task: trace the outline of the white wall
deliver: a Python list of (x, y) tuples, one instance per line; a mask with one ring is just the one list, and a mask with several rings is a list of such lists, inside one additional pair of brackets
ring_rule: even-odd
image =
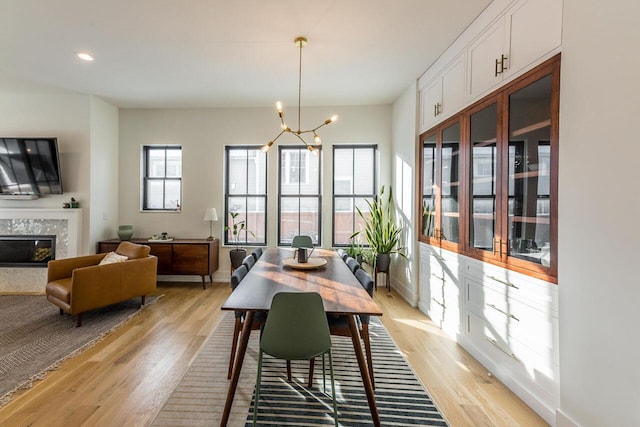
[(113, 229), (117, 227), (119, 200), (118, 196), (119, 184), (118, 163), (119, 141), (119, 116), (117, 108), (92, 95), (90, 105), (91, 126), (90, 133), (90, 191), (89, 230), (88, 241), (90, 245), (89, 250), (93, 249), (92, 243), (107, 238), (113, 237)]
[(416, 192), (416, 139), (417, 119), (416, 115), (417, 107), (417, 82), (414, 82), (393, 105), (392, 116), (392, 154), (390, 160), (392, 168), (394, 190), (398, 219), (404, 228), (403, 237), (406, 248), (405, 252), (410, 260), (397, 256), (392, 266), (392, 278), (394, 282), (393, 287), (413, 306), (417, 306), (418, 300), (418, 271), (417, 267), (419, 256), (416, 234), (415, 202)]
[[(247, 108), (238, 109), (120, 109), (120, 180), (119, 191), (120, 197), (119, 224), (134, 224), (134, 236), (145, 237), (165, 231), (172, 235), (180, 237), (203, 238), (209, 235), (209, 223), (202, 220), (205, 208), (214, 207), (223, 212), (224, 145), (263, 145), (279, 133), (279, 120), (273, 108)], [(391, 105), (381, 106), (346, 106), (302, 108), (302, 127), (307, 128), (315, 125), (335, 113), (339, 115), (338, 121), (322, 129), (320, 133), (323, 140), (323, 184), (324, 192), (323, 203), (322, 246), (331, 246), (331, 232), (332, 144), (378, 144), (381, 158), (380, 169), (381, 183), (388, 183), (390, 178)], [(141, 146), (148, 144), (180, 144), (183, 148), (183, 189), (182, 212), (140, 212), (140, 178)], [(271, 148), (269, 156), (268, 244), (273, 247), (277, 241), (276, 215), (277, 207), (277, 145), (297, 143), (291, 135), (285, 135)], [(217, 275), (217, 280), (228, 280), (229, 264), (228, 252), (225, 248), (220, 255), (220, 268)], [(296, 109), (284, 110), (289, 126), (297, 128)], [(221, 237), (223, 233), (223, 221), (214, 224), (214, 236)], [(111, 237), (116, 237), (115, 227)]]
[[(59, 208), (73, 196), (79, 201), (82, 207), (88, 205), (90, 189), (89, 161), (90, 119), (90, 97), (86, 95), (68, 94), (41, 94), (1, 93), (0, 98), (0, 135), (8, 137), (29, 137), (38, 136), (58, 138), (64, 194), (44, 196), (36, 200), (0, 200), (0, 208)], [(83, 245), (81, 252), (88, 251), (88, 210), (84, 210)]]
[(564, 0), (562, 74), (561, 78), (559, 208), (559, 269), (558, 276), (560, 300), (561, 408), (558, 425), (607, 426), (623, 426), (640, 425), (640, 341), (637, 334), (640, 293), (638, 274), (640, 199), (638, 195), (640, 145), (635, 136), (640, 109), (639, 54), (640, 3), (634, 0), (608, 2), (577, 0)]

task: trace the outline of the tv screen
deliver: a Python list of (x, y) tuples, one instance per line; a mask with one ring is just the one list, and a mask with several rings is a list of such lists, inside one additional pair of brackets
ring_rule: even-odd
[(12, 195), (35, 195), (58, 194), (63, 194), (57, 143), (57, 138), (0, 138), (0, 193)]

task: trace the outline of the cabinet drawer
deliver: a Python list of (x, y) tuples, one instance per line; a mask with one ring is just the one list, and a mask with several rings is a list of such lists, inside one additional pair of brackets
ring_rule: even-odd
[(147, 245), (151, 247), (150, 254), (156, 256), (158, 259), (158, 268), (157, 273), (167, 275), (172, 274), (172, 245), (163, 243), (159, 244), (151, 244), (153, 243)]
[(530, 380), (540, 385), (547, 384), (551, 385), (558, 381), (558, 364), (549, 352), (538, 352), (533, 350), (521, 341), (510, 336), (506, 338), (500, 336), (490, 324), (471, 312), (466, 312), (466, 333), (476, 346), (499, 365), (504, 365), (513, 372), (523, 373)]
[(192, 244), (188, 245), (175, 245), (173, 253), (173, 274), (180, 274), (205, 275), (209, 274), (208, 268), (209, 262), (209, 256), (208, 245), (204, 244)]
[(525, 342), (532, 350), (542, 354), (551, 354), (553, 362), (559, 365), (558, 342), (558, 319), (547, 312), (542, 311), (516, 300), (508, 298), (469, 279), (465, 279), (465, 290), (467, 305), (467, 309), (485, 321), (500, 339), (507, 341), (512, 338)]

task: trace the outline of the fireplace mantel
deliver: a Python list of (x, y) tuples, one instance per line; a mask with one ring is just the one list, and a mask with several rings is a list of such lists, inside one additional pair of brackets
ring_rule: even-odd
[[(82, 208), (69, 209), (57, 208), (1, 208), (0, 213), (0, 234), (13, 235), (34, 235), (43, 234), (56, 235), (56, 259), (78, 256), (81, 247), (82, 213)], [(21, 268), (5, 267), (0, 269), (0, 292), (18, 292), (22, 293), (43, 292), (46, 284), (46, 269), (40, 268)]]

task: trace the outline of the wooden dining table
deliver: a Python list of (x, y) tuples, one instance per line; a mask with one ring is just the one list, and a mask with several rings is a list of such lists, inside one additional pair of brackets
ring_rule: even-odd
[(347, 315), (355, 355), (359, 367), (374, 425), (379, 427), (380, 423), (373, 387), (360, 341), (360, 336), (355, 316), (360, 315), (382, 316), (382, 312), (379, 307), (359, 282), (339, 256), (333, 250), (314, 249), (312, 257), (321, 257), (327, 260), (325, 265), (315, 269), (298, 269), (285, 265), (284, 260), (293, 257), (293, 250), (284, 248), (268, 248), (238, 286), (221, 306), (222, 310), (246, 311), (243, 327), (220, 425), (225, 427), (228, 421), (251, 331), (255, 312), (268, 312), (274, 295), (280, 292), (316, 292), (321, 295), (326, 314)]

